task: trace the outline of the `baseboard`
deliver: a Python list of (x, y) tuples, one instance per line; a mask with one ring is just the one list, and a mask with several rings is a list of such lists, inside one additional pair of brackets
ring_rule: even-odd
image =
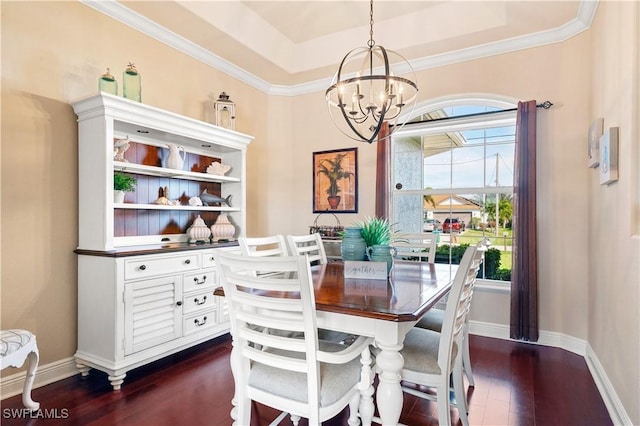
[(589, 344), (587, 344), (585, 358), (586, 362), (598, 389), (603, 399), (614, 425), (633, 425), (632, 421), (624, 408), (605, 372), (600, 362), (595, 353)]
[[(70, 357), (62, 360), (51, 363), (38, 366), (35, 377), (33, 388), (37, 388), (72, 376), (79, 373), (74, 358)], [(24, 383), (26, 375), (26, 370), (12, 375), (2, 377), (0, 381), (0, 399), (8, 398), (22, 393)]]
[[(605, 371), (591, 347), (586, 341), (560, 333), (547, 331), (540, 331), (538, 342), (524, 342), (524, 343), (541, 345), (560, 348), (576, 354), (582, 356), (585, 360), (614, 425), (633, 425)], [(490, 323), (475, 321), (470, 321), (469, 328), (470, 334), (506, 340), (510, 340), (509, 335), (509, 326), (500, 324)]]

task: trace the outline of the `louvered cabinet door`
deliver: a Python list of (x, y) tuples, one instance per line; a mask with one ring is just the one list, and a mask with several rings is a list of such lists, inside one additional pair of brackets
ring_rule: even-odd
[(124, 295), (125, 303), (125, 356), (182, 337), (182, 276), (168, 276), (159, 278), (125, 283), (125, 291)]

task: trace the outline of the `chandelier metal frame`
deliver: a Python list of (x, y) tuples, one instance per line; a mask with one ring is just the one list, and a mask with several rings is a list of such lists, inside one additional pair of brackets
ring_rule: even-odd
[[(405, 123), (398, 123), (402, 113), (408, 108), (412, 110), (416, 103), (418, 90), (413, 69), (407, 60), (397, 53), (376, 44), (373, 37), (373, 0), (370, 0), (370, 37), (366, 47), (355, 48), (348, 52), (342, 60), (330, 87), (326, 90), (325, 95), (329, 108), (330, 115), (335, 124), (344, 134), (353, 139), (370, 143), (376, 140), (385, 120), (391, 124), (389, 135)], [(391, 68), (389, 55), (398, 56), (413, 76), (413, 79), (394, 74)], [(357, 71), (346, 69), (355, 62), (360, 66)], [(411, 117), (405, 114), (406, 119)]]

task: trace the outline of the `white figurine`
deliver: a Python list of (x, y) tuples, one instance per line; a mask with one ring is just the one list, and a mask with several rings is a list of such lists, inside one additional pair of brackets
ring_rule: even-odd
[(221, 162), (215, 161), (206, 169), (207, 173), (217, 175), (224, 176), (231, 168), (231, 166), (229, 165), (222, 164)]
[(200, 198), (196, 196), (197, 197), (191, 197), (188, 202), (190, 206), (202, 206), (203, 204), (201, 199)]
[(129, 161), (124, 158), (124, 153), (129, 149), (130, 145), (130, 141), (128, 136), (124, 139), (117, 139), (114, 143), (114, 161), (127, 162)]

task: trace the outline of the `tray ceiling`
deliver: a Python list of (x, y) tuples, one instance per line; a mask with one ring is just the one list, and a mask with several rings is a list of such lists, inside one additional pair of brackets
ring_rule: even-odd
[[(314, 90), (315, 86), (325, 85), (348, 50), (366, 45), (369, 38), (369, 2), (360, 0), (314, 1), (282, 0), (278, 1), (97, 1), (83, 0), (86, 4), (246, 82), (268, 92), (285, 94)], [(485, 1), (400, 1), (378, 0), (374, 2), (374, 39), (376, 43), (404, 55), (417, 70), (473, 59), (565, 40), (589, 27), (597, 6), (597, 1), (519, 1), (507, 0)]]

